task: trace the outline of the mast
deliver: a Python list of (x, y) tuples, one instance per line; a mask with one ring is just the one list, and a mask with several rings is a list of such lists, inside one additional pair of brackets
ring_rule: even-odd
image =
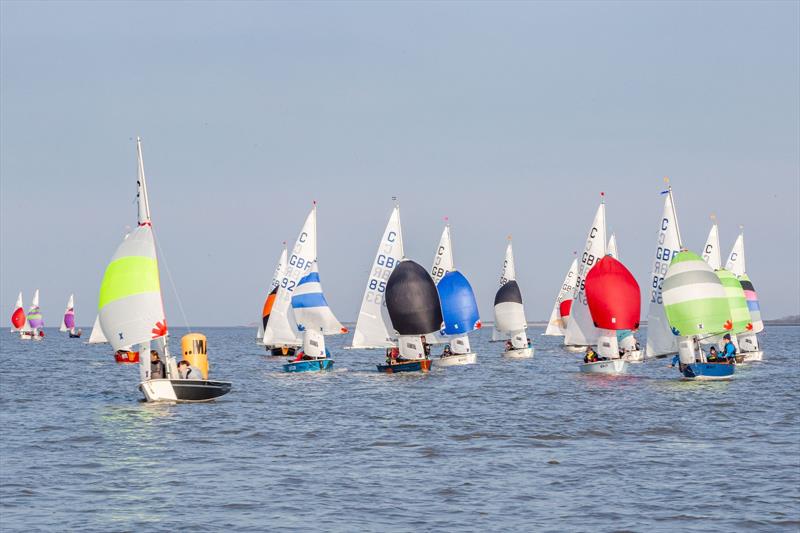
[(143, 159), (141, 138), (137, 135), (137, 193), (138, 215), (137, 220), (139, 226), (151, 224), (151, 219)]

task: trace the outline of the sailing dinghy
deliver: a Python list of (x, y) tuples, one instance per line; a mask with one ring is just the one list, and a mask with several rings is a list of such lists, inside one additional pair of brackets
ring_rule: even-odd
[(16, 301), (14, 310), (11, 316), (11, 321), (12, 327), (11, 332), (18, 332), (22, 330), (26, 323), (26, 316), (23, 305), (23, 301), (22, 292), (20, 292)]
[(763, 353), (759, 345), (757, 334), (765, 328), (761, 317), (759, 301), (754, 287), (746, 272), (743, 230), (736, 241), (726, 263), (725, 267), (737, 277), (743, 289), (751, 319), (751, 326), (747, 331), (737, 335), (739, 353), (737, 357), (737, 361), (745, 362), (762, 361)]
[(639, 326), (641, 299), (639, 286), (635, 279), (625, 266), (611, 255), (607, 255), (599, 260), (586, 276), (585, 283), (586, 298), (594, 325), (600, 329), (596, 349), (601, 359), (582, 363), (580, 372), (616, 375), (626, 373), (628, 362), (624, 356), (625, 352), (619, 345), (618, 332), (636, 330)]
[(256, 342), (265, 346), (266, 351), (271, 355), (281, 357), (294, 356), (298, 345), (291, 344), (273, 345), (263, 345), (264, 332), (269, 321), (272, 310), (278, 290), (278, 287), (287, 267), (287, 251), (286, 244), (284, 241), (282, 251), (275, 269), (269, 291), (266, 297), (263, 305), (256, 338)]
[(533, 357), (534, 350), (527, 335), (527, 323), (524, 312), (521, 292), (516, 281), (515, 270), (515, 265), (511, 238), (509, 237), (502, 271), (500, 279), (500, 285), (494, 299), (494, 309), (495, 331), (500, 339), (507, 340), (502, 356), (509, 358), (528, 358)]
[(81, 329), (76, 331), (75, 326), (74, 296), (74, 295), (71, 294), (69, 298), (59, 330), (63, 333), (68, 332), (68, 338), (80, 338), (82, 333)]
[(672, 332), (677, 339), (679, 366), (683, 379), (694, 380), (716, 380), (733, 378), (736, 365), (725, 362), (709, 362), (700, 346), (700, 338), (722, 334), (733, 329), (733, 322), (725, 289), (720, 279), (706, 262), (698, 254), (683, 250), (674, 255), (663, 280), (662, 293), (665, 314)]
[(20, 332), (20, 338), (28, 340), (29, 339), (40, 341), (44, 339), (44, 332), (39, 328), (43, 328), (44, 324), (42, 313), (39, 304), (39, 289), (35, 289), (33, 298), (31, 307), (30, 307), (26, 316), (26, 324)]
[[(621, 355), (621, 358), (630, 363), (640, 363), (644, 361), (644, 353), (639, 344), (635, 336), (637, 329), (626, 329), (616, 329), (617, 344)], [(620, 261), (615, 234), (612, 234), (608, 241), (607, 250), (607, 255), (619, 261)], [(638, 324), (638, 314), (636, 323)]]
[(435, 338), (437, 342), (447, 343), (440, 357), (436, 362), (437, 366), (448, 366), (476, 364), (478, 355), (471, 350), (468, 333), (481, 328), (477, 304), (473, 289), (466, 277), (455, 268), (453, 256), (450, 225), (446, 223), (435, 258), (431, 273), (439, 295), (443, 319), (443, 325)]
[(386, 349), (391, 350), (396, 347), (396, 340), (389, 333), (386, 323), (387, 318), (386, 313), (385, 293), (388, 280), (396, 266), (404, 256), (403, 243), (399, 206), (395, 205), (381, 239), (374, 259), (370, 269), (356, 325), (351, 347), (353, 349)]
[[(98, 307), (100, 327), (115, 351), (133, 352), (144, 355), (140, 358), (140, 381), (139, 388), (148, 402), (200, 402), (212, 400), (230, 392), (231, 382), (207, 380), (207, 373), (196, 379), (180, 379), (177, 362), (168, 349), (168, 332), (159, 277), (158, 262), (149, 206), (142, 154), (141, 140), (137, 137), (137, 153), (138, 173), (137, 186), (138, 226), (123, 239), (107, 267), (101, 284)], [(164, 377), (151, 375), (151, 360), (156, 354), (164, 364)], [(185, 353), (184, 361), (192, 362)]]
[(390, 351), (385, 364), (377, 364), (378, 371), (388, 373), (411, 372), (426, 372), (430, 371), (429, 346), (425, 340), (426, 336), (439, 330), (443, 321), (438, 291), (431, 277), (423, 267), (414, 261), (403, 259), (395, 267), (386, 284), (386, 305), (392, 326), (398, 337), (398, 349)]
[(558, 294), (545, 331), (542, 335), (553, 336), (565, 336), (572, 304), (572, 299), (575, 292), (575, 283), (578, 273), (578, 265), (577, 258), (574, 258), (568, 270)]

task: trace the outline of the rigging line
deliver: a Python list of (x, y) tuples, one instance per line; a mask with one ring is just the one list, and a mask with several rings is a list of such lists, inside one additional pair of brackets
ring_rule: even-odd
[(179, 310), (184, 321), (184, 323), (189, 333), (193, 333), (184, 310), (181, 299), (179, 295), (166, 258), (165, 254), (164, 254), (154, 230), (151, 225), (151, 230), (153, 234), (160, 257), (163, 259), (164, 266), (178, 304)]

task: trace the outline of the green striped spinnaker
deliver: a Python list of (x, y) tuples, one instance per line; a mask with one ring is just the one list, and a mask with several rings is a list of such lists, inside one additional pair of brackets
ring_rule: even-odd
[(674, 335), (679, 336), (709, 335), (730, 331), (732, 324), (728, 302), (725, 290), (716, 274), (701, 257), (691, 251), (681, 251), (673, 257), (662, 285), (662, 295), (667, 318)]
[(714, 272), (720, 280), (724, 288), (727, 298), (733, 325), (731, 333), (741, 333), (747, 331), (751, 319), (742, 285), (738, 279), (729, 271), (725, 269), (719, 269)]

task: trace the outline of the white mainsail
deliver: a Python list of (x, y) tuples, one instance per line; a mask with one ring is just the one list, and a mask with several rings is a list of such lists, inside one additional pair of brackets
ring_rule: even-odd
[(678, 339), (673, 333), (666, 316), (662, 296), (662, 284), (673, 256), (682, 250), (682, 242), (671, 187), (661, 193), (666, 195), (662, 216), (660, 221), (654, 260), (650, 283), (648, 283), (650, 300), (648, 315), (647, 340), (644, 357), (649, 358), (678, 353)]
[(707, 240), (703, 250), (702, 257), (709, 265), (713, 270), (719, 270), (721, 267), (721, 261), (719, 240), (718, 225), (714, 222), (709, 232)]
[(446, 273), (454, 270), (453, 261), (452, 245), (450, 231), (450, 225), (446, 224), (440, 239), (439, 245), (435, 254), (432, 267), (430, 272), (435, 284), (439, 282)]
[(743, 232), (740, 232), (729, 255), (724, 269), (728, 270), (738, 277), (743, 276), (746, 272), (746, 268), (744, 248), (744, 241)]
[[(25, 316), (23, 298), (22, 292), (20, 291), (17, 298), (14, 309), (14, 314), (21, 312), (23, 317)], [(19, 328), (14, 327), (10, 328), (11, 332), (23, 331), (27, 324), (27, 320), (25, 317), (25, 321), (21, 327)]]
[(561, 315), (561, 304), (566, 300), (571, 300), (575, 292), (575, 283), (578, 273), (578, 264), (577, 259), (573, 259), (555, 301), (553, 309), (544, 335), (553, 336), (564, 336), (566, 332), (567, 323)]
[(602, 201), (598, 208), (591, 227), (588, 233), (584, 250), (580, 258), (578, 273), (570, 315), (566, 330), (564, 344), (570, 346), (583, 346), (595, 344), (597, 340), (599, 333), (592, 320), (584, 290), (584, 281), (588, 273), (595, 264), (606, 255), (606, 236), (605, 205)]
[[(287, 251), (286, 244), (284, 241), (282, 251), (274, 271), (270, 286), (267, 292), (268, 296), (279, 284), (287, 265)], [(256, 337), (257, 341), (261, 341), (264, 335), (263, 312), (258, 316), (258, 328)]]
[(99, 314), (95, 320), (88, 342), (88, 344), (96, 344), (109, 343), (105, 336), (100, 325), (99, 318)]
[(316, 258), (317, 249), (316, 242), (316, 202), (307, 218), (301, 231), (289, 255), (286, 268), (281, 278), (262, 342), (266, 345), (274, 346), (287, 345), (302, 345), (302, 340), (298, 337), (297, 329), (291, 309), (291, 297), (300, 280), (311, 268)]
[(371, 267), (357, 321), (352, 343), (352, 348), (387, 348), (395, 345), (386, 324), (384, 297), (385, 293), (386, 283), (398, 262), (403, 258), (404, 254), (399, 205), (394, 207), (378, 247), (375, 258)]
[(615, 259), (619, 260), (617, 248), (617, 244), (616, 240), (615, 233), (612, 233), (608, 241), (606, 249), (606, 254), (611, 256)]

